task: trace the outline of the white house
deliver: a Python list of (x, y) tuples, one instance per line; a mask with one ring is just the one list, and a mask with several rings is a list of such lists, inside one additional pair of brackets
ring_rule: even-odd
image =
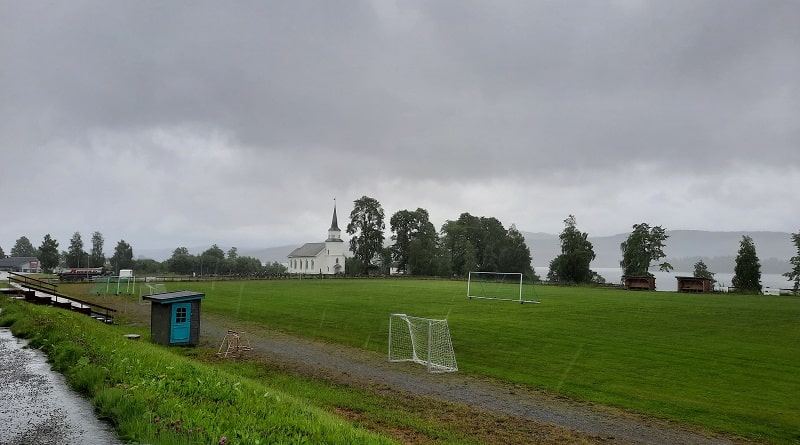
[(345, 245), (341, 237), (341, 231), (338, 226), (336, 208), (334, 205), (332, 222), (331, 226), (328, 230), (328, 237), (324, 242), (312, 243), (307, 243), (291, 252), (288, 256), (288, 273), (311, 274), (332, 275), (345, 273)]

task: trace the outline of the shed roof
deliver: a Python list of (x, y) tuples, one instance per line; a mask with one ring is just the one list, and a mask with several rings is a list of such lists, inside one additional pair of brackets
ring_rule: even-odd
[(200, 299), (204, 298), (205, 294), (186, 290), (177, 291), (143, 296), (143, 299), (159, 303), (168, 303)]
[(307, 243), (291, 252), (287, 257), (315, 257), (321, 252), (325, 249), (325, 242), (319, 243)]

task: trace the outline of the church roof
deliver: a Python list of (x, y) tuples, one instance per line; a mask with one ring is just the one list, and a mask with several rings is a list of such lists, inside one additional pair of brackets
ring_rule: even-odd
[(324, 242), (320, 243), (307, 243), (291, 252), (287, 257), (314, 257), (316, 256), (325, 249), (325, 243)]

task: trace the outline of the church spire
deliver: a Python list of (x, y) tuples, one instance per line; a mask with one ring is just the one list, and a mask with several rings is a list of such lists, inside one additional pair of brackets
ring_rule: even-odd
[(332, 221), (331, 226), (328, 231), (328, 237), (327, 242), (342, 242), (341, 237), (341, 231), (338, 226), (337, 214), (336, 207), (335, 198), (334, 200), (334, 207)]
[(338, 226), (337, 215), (335, 199), (334, 200), (334, 208), (333, 212), (332, 223), (330, 228), (329, 231), (333, 230), (340, 231), (339, 227)]

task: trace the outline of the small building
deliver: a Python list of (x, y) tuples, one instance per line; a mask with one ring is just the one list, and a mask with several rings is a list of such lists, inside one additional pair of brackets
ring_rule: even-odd
[(154, 342), (168, 346), (195, 346), (199, 344), (200, 324), (200, 304), (205, 294), (184, 290), (143, 296), (142, 299), (151, 301), (151, 338)]
[(20, 273), (39, 273), (42, 271), (38, 258), (34, 257), (8, 257), (6, 258), (0, 258), (0, 271), (4, 271)]
[(690, 292), (703, 293), (712, 291), (712, 279), (708, 278), (681, 276), (676, 276), (677, 282), (677, 292)]
[(647, 290), (652, 291), (656, 290), (655, 281), (655, 276), (623, 276), (624, 288), (628, 290)]
[(293, 274), (338, 275), (345, 273), (345, 246), (341, 236), (341, 231), (338, 226), (336, 207), (334, 206), (331, 226), (328, 230), (328, 238), (323, 242), (307, 243), (291, 252), (288, 256), (288, 272)]

